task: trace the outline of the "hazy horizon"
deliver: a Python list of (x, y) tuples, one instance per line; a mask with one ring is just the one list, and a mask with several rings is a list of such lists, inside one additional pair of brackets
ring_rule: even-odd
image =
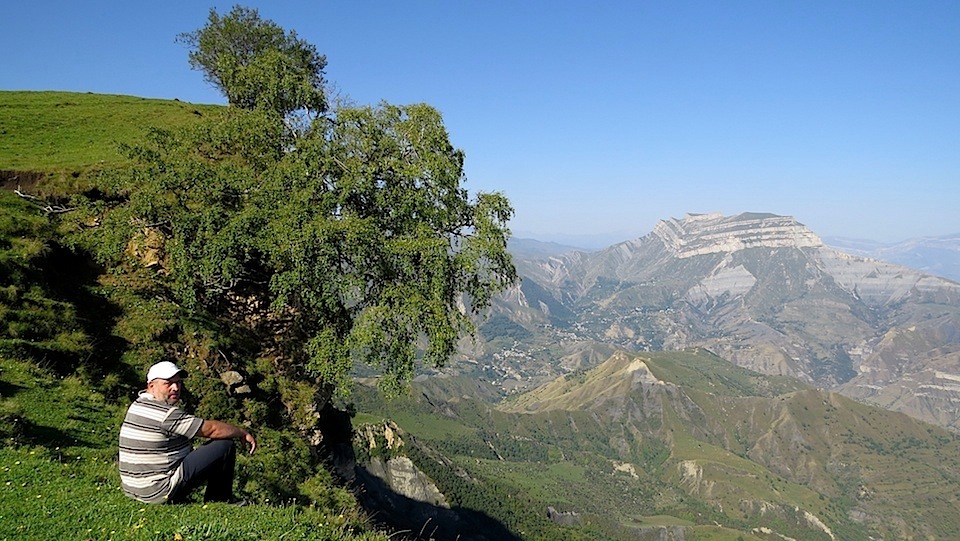
[[(626, 231), (616, 232), (605, 232), (588, 234), (548, 233), (512, 230), (512, 238), (519, 240), (532, 240), (542, 242), (553, 243), (576, 248), (595, 250), (600, 249), (622, 242), (633, 240), (644, 236), (652, 232), (653, 228), (647, 231), (634, 234)], [(890, 246), (920, 239), (939, 238), (954, 236), (960, 236), (960, 232), (948, 232), (941, 235), (926, 235), (903, 238), (891, 241), (884, 241), (870, 238), (828, 235), (821, 235), (814, 231), (827, 245), (841, 241), (864, 243), (873, 243), (884, 246)], [(684, 216), (663, 217), (680, 219)]]

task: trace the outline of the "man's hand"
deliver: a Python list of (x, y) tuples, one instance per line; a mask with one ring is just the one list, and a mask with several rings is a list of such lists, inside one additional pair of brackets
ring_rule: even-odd
[(214, 420), (205, 420), (200, 428), (199, 433), (201, 436), (212, 439), (240, 439), (245, 445), (249, 447), (249, 453), (253, 453), (257, 445), (254, 437), (251, 433), (244, 429), (228, 423)]
[(248, 446), (249, 450), (249, 454), (253, 454), (256, 448), (257, 443), (254, 437), (250, 432), (246, 432), (243, 438), (244, 443)]

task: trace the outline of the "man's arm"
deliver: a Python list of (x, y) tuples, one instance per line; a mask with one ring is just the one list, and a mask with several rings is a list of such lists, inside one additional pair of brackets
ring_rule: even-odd
[(249, 446), (249, 453), (253, 453), (256, 447), (256, 441), (252, 434), (244, 429), (228, 423), (214, 420), (204, 420), (200, 428), (199, 433), (201, 436), (212, 439), (239, 439)]

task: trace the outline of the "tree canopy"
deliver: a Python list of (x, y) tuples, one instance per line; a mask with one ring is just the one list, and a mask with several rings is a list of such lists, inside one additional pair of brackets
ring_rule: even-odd
[[(322, 92), (318, 70), (324, 59), (311, 47), (245, 8), (236, 8), (225, 18), (212, 13), (207, 26), (190, 35), (199, 48), (191, 54), (191, 63), (203, 65), (231, 99), (231, 106), (191, 128), (173, 132), (155, 130), (144, 144), (127, 149), (135, 164), (130, 171), (108, 177), (100, 188), (109, 196), (87, 203), (99, 226), (88, 230), (86, 239), (104, 261), (142, 265), (142, 246), (155, 246), (157, 278), (163, 282), (165, 294), (185, 311), (249, 327), (277, 347), (280, 370), (317, 378), (330, 388), (347, 389), (354, 361), (378, 367), (388, 389), (408, 381), (418, 360), (439, 367), (454, 353), (458, 339), (475, 328), (471, 317), (490, 304), (493, 296), (517, 278), (506, 248), (512, 207), (500, 193), (479, 193), (472, 199), (464, 188), (464, 153), (452, 145), (439, 112), (426, 104), (343, 107), (318, 114), (307, 129), (293, 131), (285, 120), (292, 107), (308, 103), (244, 76), (277, 59), (296, 57), (299, 63), (277, 63), (301, 69), (311, 91)], [(317, 94), (311, 104), (326, 103)]]
[(220, 16), (215, 9), (210, 9), (207, 25), (193, 32), (181, 34), (178, 39), (190, 46), (189, 61), (191, 67), (203, 72), (206, 79), (223, 93), (231, 105), (248, 109), (265, 108), (283, 114), (302, 109), (323, 113), (327, 108), (324, 87), (325, 56), (318, 53), (315, 46), (299, 38), (294, 31), (287, 32), (272, 21), (261, 19), (257, 10), (236, 5), (227, 15)]

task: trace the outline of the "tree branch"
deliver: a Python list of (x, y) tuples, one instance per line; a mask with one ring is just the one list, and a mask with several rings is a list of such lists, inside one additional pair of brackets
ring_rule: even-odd
[(54, 214), (60, 214), (70, 212), (77, 209), (59, 205), (55, 205), (47, 202), (35, 196), (22, 192), (18, 184), (18, 188), (13, 193), (37, 206), (47, 215)]

